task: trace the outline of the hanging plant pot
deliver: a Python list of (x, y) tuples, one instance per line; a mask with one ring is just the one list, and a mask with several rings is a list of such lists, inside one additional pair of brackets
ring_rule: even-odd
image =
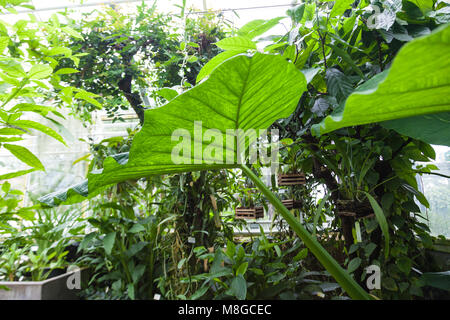
[(360, 202), (352, 200), (337, 200), (336, 206), (337, 208), (337, 213), (339, 216), (343, 216), (359, 218), (369, 218), (374, 216), (374, 213), (369, 201)]
[(283, 205), (289, 210), (295, 209), (299, 209), (301, 206), (302, 202), (301, 200), (287, 199), (286, 200), (282, 200)]
[(278, 185), (281, 186), (301, 185), (306, 183), (306, 179), (305, 174), (300, 172), (300, 173), (283, 174), (279, 174), (278, 177)]
[(255, 207), (247, 208), (241, 207), (237, 207), (235, 210), (235, 218), (238, 219), (254, 219), (263, 218), (264, 216), (264, 210), (262, 206), (259, 206)]

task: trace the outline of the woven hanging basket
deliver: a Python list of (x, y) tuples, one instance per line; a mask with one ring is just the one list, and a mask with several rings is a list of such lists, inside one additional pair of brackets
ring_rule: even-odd
[(293, 173), (291, 174), (279, 174), (278, 177), (278, 185), (281, 186), (301, 185), (306, 183), (306, 178), (304, 173)]

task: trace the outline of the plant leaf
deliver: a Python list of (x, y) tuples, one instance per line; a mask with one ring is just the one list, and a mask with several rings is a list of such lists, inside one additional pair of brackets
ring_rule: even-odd
[(112, 250), (114, 245), (116, 236), (116, 232), (113, 232), (106, 234), (103, 240), (104, 248), (107, 255), (111, 255)]
[(196, 300), (202, 297), (208, 290), (208, 286), (203, 286), (205, 287), (202, 287), (195, 292), (190, 298), (192, 300)]
[(226, 50), (230, 50), (241, 51), (241, 52), (249, 50), (256, 50), (256, 45), (254, 42), (247, 38), (242, 36), (237, 36), (233, 37), (225, 38), (215, 43), (219, 48)]
[(78, 32), (71, 28), (67, 26), (63, 27), (62, 26), (62, 30), (66, 32), (68, 34), (74, 37), (75, 38), (83, 40), (83, 36)]
[(333, 17), (337, 16), (342, 15), (345, 11), (346, 10), (351, 8), (351, 4), (355, 1), (351, 0), (336, 0), (330, 13), (330, 18)]
[(272, 19), (268, 20), (259, 19), (251, 21), (246, 24), (237, 31), (238, 35), (243, 36), (244, 36), (250, 39), (254, 39), (255, 37), (259, 36), (268, 31), (272, 28), (279, 23), (280, 20), (284, 18), (285, 17), (277, 17)]
[(163, 88), (159, 90), (156, 93), (160, 96), (164, 98), (169, 101), (171, 100), (178, 95), (178, 92), (176, 90), (169, 88)]
[(326, 74), (327, 85), (329, 93), (336, 98), (339, 103), (344, 100), (352, 93), (353, 89), (352, 83), (351, 83), (349, 78), (342, 72), (335, 68), (327, 69)]
[(43, 165), (37, 157), (30, 151), (26, 148), (22, 146), (10, 144), (3, 144), (3, 147), (10, 151), (16, 158), (28, 165), (36, 169), (36, 170), (40, 170), (45, 171), (45, 169)]
[(382, 209), (377, 202), (369, 193), (365, 192), (363, 192), (367, 197), (374, 211), (377, 220), (379, 224), (385, 239), (385, 257), (387, 258), (389, 254), (389, 229), (387, 221)]
[(33, 169), (23, 170), (17, 171), (1, 175), (0, 176), (0, 180), (6, 180), (21, 176), (37, 170), (36, 168), (31, 168)]
[(349, 262), (348, 267), (347, 269), (349, 273), (351, 273), (358, 269), (359, 266), (361, 265), (362, 259), (358, 257), (356, 257)]
[(134, 224), (132, 228), (129, 230), (127, 231), (130, 233), (138, 233), (146, 230), (144, 226), (140, 224)]
[(386, 128), (392, 129), (404, 135), (415, 138), (434, 145), (445, 145), (450, 146), (450, 130), (447, 129), (450, 127), (450, 112), (445, 112), (441, 113), (438, 113), (416, 116), (382, 122), (381, 125)]
[(239, 300), (245, 300), (247, 293), (247, 283), (245, 279), (240, 275), (234, 278), (231, 283), (230, 288), (233, 295)]
[(33, 65), (28, 73), (28, 77), (31, 79), (35, 79), (35, 80), (39, 79), (43, 79), (48, 77), (49, 76), (53, 73), (53, 69), (48, 65)]
[(248, 266), (248, 262), (245, 262), (241, 263), (241, 264), (236, 271), (236, 274), (237, 276), (242, 275), (242, 276), (246, 273)]
[(58, 69), (55, 73), (55, 74), (60, 75), (76, 73), (80, 72), (80, 71), (73, 68), (60, 68), (62, 69)]
[(214, 57), (204, 65), (197, 76), (196, 81), (197, 83), (210, 74), (215, 68), (226, 60), (244, 52), (243, 50), (228, 50), (230, 51), (225, 51), (220, 53)]
[(362, 78), (364, 78), (364, 74), (362, 72), (359, 68), (354, 61), (346, 51), (342, 49), (335, 45), (329, 44), (327, 45), (332, 48), (335, 53), (339, 56), (346, 62), (347, 62), (354, 71)]
[(57, 140), (66, 146), (68, 146), (67, 145), (61, 135), (59, 135), (56, 131), (51, 128), (34, 121), (28, 120), (18, 120), (11, 123), (13, 124), (22, 127), (34, 129), (40, 131), (49, 136)]
[(441, 289), (443, 290), (450, 291), (450, 271), (446, 271), (442, 272), (427, 272), (422, 274), (420, 278), (425, 284), (426, 285)]
[(296, 262), (301, 260), (305, 258), (306, 258), (306, 257), (308, 253), (308, 248), (303, 248), (303, 249), (299, 251), (299, 253), (292, 259)]

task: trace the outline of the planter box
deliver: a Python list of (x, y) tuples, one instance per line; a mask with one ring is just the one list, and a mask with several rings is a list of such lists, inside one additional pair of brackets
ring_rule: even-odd
[(235, 218), (238, 219), (254, 219), (263, 218), (264, 216), (264, 210), (262, 206), (257, 206), (259, 207), (247, 208), (239, 207), (235, 209)]
[(282, 200), (283, 205), (289, 210), (295, 209), (299, 209), (301, 207), (302, 201), (300, 200), (288, 199), (286, 200)]
[(306, 178), (304, 174), (302, 173), (294, 173), (290, 174), (279, 174), (278, 177), (277, 181), (279, 186), (301, 185), (306, 183)]
[(7, 287), (11, 290), (5, 290), (0, 288), (0, 300), (78, 300), (77, 294), (81, 291), (75, 288), (70, 290), (67, 282), (73, 279), (73, 277), (79, 276), (81, 287), (86, 283), (87, 277), (87, 270), (72, 271), (43, 281), (14, 281), (10, 282), (6, 281), (0, 281), (0, 287), (3, 286)]

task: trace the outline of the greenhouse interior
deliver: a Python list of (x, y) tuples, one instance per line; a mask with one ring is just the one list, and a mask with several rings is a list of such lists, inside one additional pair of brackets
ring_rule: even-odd
[(450, 300), (450, 0), (301, 0), (287, 1), (265, 0), (139, 0), (0, 0), (0, 300), (220, 300), (414, 300)]

